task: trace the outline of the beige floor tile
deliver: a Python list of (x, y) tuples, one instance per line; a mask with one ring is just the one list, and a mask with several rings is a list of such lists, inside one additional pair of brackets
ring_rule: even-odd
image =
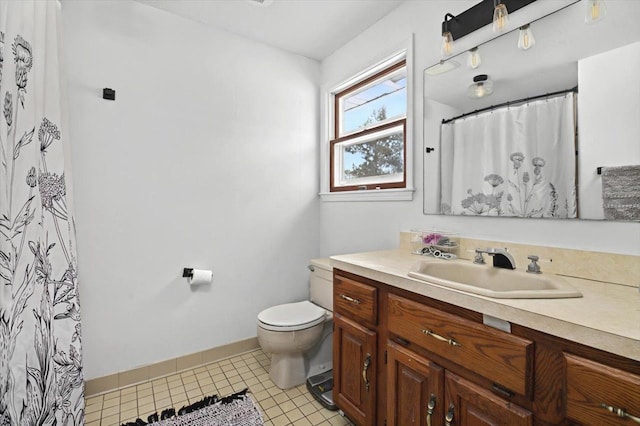
[(194, 389), (199, 389), (200, 387), (198, 382), (194, 380), (193, 382), (186, 383), (184, 384), (184, 388), (187, 392)]
[(134, 401), (138, 398), (136, 392), (131, 393), (125, 394), (120, 397), (120, 401), (121, 405), (128, 402), (133, 401)]
[(297, 407), (296, 409), (286, 412), (285, 413), (289, 419), (293, 422), (294, 422), (304, 417), (304, 415)]
[(191, 375), (182, 378), (182, 382), (186, 385), (188, 383), (192, 383), (197, 382), (197, 379), (195, 375)]
[(131, 409), (133, 410), (128, 410), (120, 413), (120, 422), (122, 423), (135, 421), (138, 417), (138, 413), (137, 409)]
[(137, 400), (133, 400), (122, 404), (120, 406), (120, 412), (123, 413), (132, 409), (137, 409)]
[(104, 395), (104, 399), (105, 401), (111, 399), (118, 397), (119, 399), (120, 395), (120, 391), (114, 391)]
[(168, 391), (169, 389), (168, 385), (165, 381), (165, 383), (156, 385), (153, 385), (153, 392), (156, 393), (162, 391)]
[(275, 426), (285, 426), (290, 425), (290, 421), (289, 420), (285, 415), (280, 415), (282, 416), (277, 417), (272, 420), (272, 424)]
[(170, 394), (168, 390), (166, 391), (158, 392), (154, 393), (154, 399), (157, 403), (158, 400), (163, 400), (169, 398), (170, 398)]
[(156, 412), (156, 408), (154, 403), (152, 402), (152, 403), (143, 405), (139, 404), (138, 413), (139, 411), (139, 416), (144, 420), (146, 420), (149, 415), (154, 413)]
[(115, 415), (119, 415), (120, 411), (120, 409), (119, 404), (118, 406), (110, 407), (102, 410), (102, 416), (101, 414), (102, 419)]
[(290, 411), (297, 409), (297, 407), (292, 401), (288, 400), (285, 401), (280, 403), (278, 403), (278, 405), (285, 414), (289, 412)]
[(136, 386), (136, 389), (138, 390), (138, 394), (141, 390), (149, 389), (152, 387), (152, 383), (150, 382), (145, 382), (147, 383), (143, 383)]
[(290, 399), (287, 395), (287, 394), (283, 392), (273, 396), (273, 399), (278, 403), (282, 403), (286, 401), (289, 401)]
[(214, 383), (211, 377), (207, 375), (207, 377), (203, 377), (202, 379), (198, 379), (198, 383), (201, 387), (205, 385), (212, 384)]
[(152, 395), (148, 395), (150, 396), (147, 396), (140, 398), (137, 400), (138, 406), (142, 406), (155, 403), (154, 402), (154, 398)]
[(125, 395), (136, 394), (136, 390), (137, 391), (135, 386), (131, 386), (133, 387), (128, 387), (121, 390), (121, 397)]
[(301, 418), (293, 423), (293, 426), (313, 426), (313, 425), (309, 420), (305, 418)]
[(263, 410), (265, 410), (277, 405), (276, 401), (273, 398), (269, 397), (259, 402), (259, 403)]
[(266, 410), (265, 409), (265, 414), (271, 419), (273, 419), (285, 413), (280, 409), (280, 407), (276, 405), (276, 406), (270, 408)]
[(149, 387), (141, 390), (139, 389), (137, 393), (138, 397), (138, 398), (142, 398), (153, 395), (153, 388)]
[(118, 397), (105, 400), (103, 403), (103, 407), (102, 409), (104, 410), (111, 407), (118, 406), (120, 405), (120, 398), (118, 395)]
[(96, 411), (98, 412), (86, 413), (85, 414), (85, 422), (90, 423), (88, 422), (99, 421), (101, 418), (101, 411)]
[(117, 414), (106, 417), (103, 417), (101, 421), (101, 426), (116, 426), (120, 425), (119, 420), (120, 418), (119, 413)]
[(218, 390), (221, 397), (227, 396), (234, 392), (232, 387), (225, 387), (223, 388), (219, 388)]
[(228, 380), (231, 385), (233, 385), (237, 383), (244, 382), (244, 380), (239, 376), (235, 376), (228, 379)]
[(86, 406), (91, 405), (98, 403), (102, 403), (102, 402), (104, 398), (103, 394), (98, 396), (92, 397), (91, 398), (87, 398), (85, 404)]
[(300, 409), (305, 416), (307, 416), (319, 410), (311, 403), (309, 403), (301, 407), (300, 408)]
[(99, 402), (88, 405), (88, 403), (85, 407), (85, 416), (88, 414), (93, 413), (97, 411), (98, 412), (102, 410), (102, 401)]
[(85, 421), (85, 426), (100, 426), (100, 421), (99, 419), (95, 421), (90, 422), (86, 422), (86, 418)]
[(204, 395), (211, 396), (211, 395), (216, 393), (217, 392), (216, 387), (212, 384), (206, 384), (208, 385), (203, 385), (202, 384), (201, 389)]
[(169, 391), (173, 399), (174, 395), (175, 396), (179, 394), (185, 394), (186, 392), (184, 388), (185, 387), (180, 386), (180, 387), (171, 388), (170, 391)]
[(165, 409), (170, 408), (172, 408), (173, 404), (170, 398), (160, 400), (156, 400), (155, 405), (157, 410), (160, 412)]
[(307, 419), (314, 425), (318, 425), (325, 421), (325, 417), (319, 412), (315, 412), (307, 416)]

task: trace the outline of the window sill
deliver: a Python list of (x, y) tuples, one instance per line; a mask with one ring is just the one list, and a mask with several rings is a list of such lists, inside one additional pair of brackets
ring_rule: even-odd
[(412, 201), (413, 197), (414, 189), (410, 188), (406, 188), (402, 189), (391, 189), (369, 190), (334, 192), (324, 192), (320, 193), (321, 201), (326, 202), (354, 202), (377, 201)]

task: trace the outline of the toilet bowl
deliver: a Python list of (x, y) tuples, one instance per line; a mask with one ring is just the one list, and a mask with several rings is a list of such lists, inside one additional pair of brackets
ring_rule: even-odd
[(309, 360), (305, 360), (305, 353), (316, 347), (321, 341), (331, 343), (324, 331), (327, 323), (332, 319), (332, 281), (328, 279), (331, 275), (328, 259), (324, 260), (312, 260), (310, 267), (312, 271), (310, 282), (310, 301), (304, 301), (279, 305), (268, 308), (258, 314), (258, 326), (257, 333), (259, 343), (263, 350), (271, 355), (271, 362), (269, 373), (271, 379), (281, 390), (304, 384), (309, 369), (326, 368), (330, 364), (330, 360), (315, 361), (319, 366), (310, 365)]

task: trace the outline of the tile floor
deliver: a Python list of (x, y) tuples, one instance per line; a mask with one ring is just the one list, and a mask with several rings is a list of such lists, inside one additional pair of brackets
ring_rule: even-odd
[(276, 387), (268, 377), (269, 357), (261, 349), (209, 364), (190, 370), (104, 394), (87, 398), (85, 412), (85, 426), (111, 426), (133, 421), (139, 417), (145, 420), (148, 415), (170, 408), (178, 409), (212, 394), (223, 396), (248, 388), (261, 409), (266, 426), (305, 425), (352, 425), (349, 421), (334, 411), (327, 410), (314, 400), (304, 385), (284, 391)]

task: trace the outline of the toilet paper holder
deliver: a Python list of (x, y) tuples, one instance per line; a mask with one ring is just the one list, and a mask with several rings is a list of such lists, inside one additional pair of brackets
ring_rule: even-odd
[(183, 271), (183, 275), (181, 276), (188, 278), (193, 278), (193, 268), (184, 268)]

